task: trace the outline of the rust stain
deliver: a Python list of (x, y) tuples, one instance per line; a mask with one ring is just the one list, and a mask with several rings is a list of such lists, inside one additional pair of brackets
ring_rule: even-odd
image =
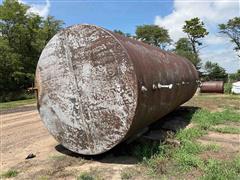
[(195, 92), (197, 87), (198, 77), (197, 71), (191, 63), (183, 58), (160, 50), (159, 48), (153, 47), (132, 39), (124, 37), (99, 27), (91, 25), (76, 25), (61, 31), (53, 37), (44, 49), (39, 60), (36, 72), (36, 85), (38, 89), (38, 95), (39, 111), (41, 118), (51, 134), (65, 147), (77, 153), (90, 155), (103, 153), (116, 145), (149, 124), (157, 120), (191, 98)]

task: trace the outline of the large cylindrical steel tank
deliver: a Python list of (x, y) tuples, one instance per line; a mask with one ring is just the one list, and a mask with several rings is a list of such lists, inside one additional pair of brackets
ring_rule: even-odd
[(224, 81), (205, 81), (207, 82), (202, 82), (200, 86), (200, 92), (203, 93), (224, 93)]
[(76, 25), (65, 29), (56, 34), (48, 43), (42, 52), (36, 70), (36, 87), (38, 94), (38, 107), (41, 118), (49, 131), (55, 138), (60, 143), (67, 148), (75, 152), (88, 155), (99, 154), (109, 150), (119, 143), (165, 115), (191, 98), (194, 94), (197, 88), (198, 76), (196, 69), (188, 60), (171, 53), (163, 51), (156, 47), (151, 46), (133, 39), (127, 38), (97, 26), (91, 25)]

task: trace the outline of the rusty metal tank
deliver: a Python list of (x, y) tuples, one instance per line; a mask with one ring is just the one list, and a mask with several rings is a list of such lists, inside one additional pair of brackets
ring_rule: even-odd
[(194, 94), (197, 88), (198, 76), (197, 72), (193, 65), (187, 60), (174, 54), (160, 50), (159, 48), (151, 46), (133, 39), (127, 38), (100, 27), (92, 25), (76, 25), (65, 29), (56, 34), (48, 43), (42, 52), (36, 70), (36, 78), (35, 85), (37, 90), (38, 108), (42, 121), (55, 139), (65, 147), (74, 152), (87, 155), (93, 155), (102, 153), (109, 150), (150, 124), (156, 121), (182, 104), (190, 99)]
[(200, 86), (200, 92), (203, 93), (224, 93), (224, 82), (222, 81), (205, 81), (207, 82), (202, 82)]

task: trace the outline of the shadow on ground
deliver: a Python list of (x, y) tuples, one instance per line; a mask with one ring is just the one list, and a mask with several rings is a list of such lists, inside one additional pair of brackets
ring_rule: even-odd
[(80, 158), (88, 160), (92, 160), (97, 161), (104, 163), (130, 164), (136, 164), (141, 161), (141, 157), (138, 156), (141, 154), (141, 146), (146, 146), (154, 153), (154, 147), (158, 146), (160, 143), (164, 143), (165, 139), (169, 137), (169, 133), (173, 134), (182, 129), (186, 128), (191, 122), (192, 117), (195, 112), (201, 108), (190, 106), (180, 106), (179, 108), (152, 124), (148, 127), (148, 131), (146, 132), (136, 139), (130, 141), (128, 140), (119, 144), (112, 149), (102, 154), (98, 155), (91, 156), (81, 155), (73, 152), (67, 149), (60, 144), (55, 147), (56, 150), (61, 153), (71, 157)]

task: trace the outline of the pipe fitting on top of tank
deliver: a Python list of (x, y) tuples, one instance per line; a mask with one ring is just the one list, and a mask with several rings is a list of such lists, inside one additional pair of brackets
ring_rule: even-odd
[(147, 88), (143, 85), (141, 87), (141, 91), (143, 92), (147, 92)]
[(202, 86), (202, 82), (200, 80), (196, 80), (196, 82), (198, 85), (198, 87), (201, 87)]
[(161, 85), (163, 84), (158, 83), (158, 89), (165, 88), (172, 89), (173, 85), (174, 84), (165, 85)]
[(153, 83), (152, 88), (153, 90), (157, 90), (157, 86), (154, 84)]

